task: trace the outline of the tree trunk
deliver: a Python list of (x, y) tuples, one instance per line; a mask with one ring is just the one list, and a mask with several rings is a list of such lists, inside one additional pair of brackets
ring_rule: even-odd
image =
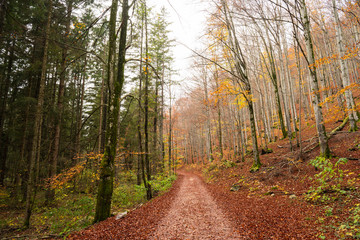
[(28, 228), (30, 225), (30, 220), (34, 198), (35, 172), (35, 166), (37, 157), (40, 150), (40, 145), (38, 144), (41, 139), (41, 127), (43, 119), (43, 113), (44, 97), (46, 74), (47, 67), (48, 47), (50, 33), (51, 21), (53, 8), (53, 4), (52, 0), (48, 0), (48, 13), (46, 25), (45, 30), (45, 34), (44, 51), (41, 69), (41, 74), (39, 90), (38, 98), (37, 103), (34, 124), (34, 131), (29, 166), (29, 176), (27, 185), (25, 218), (24, 219), (24, 227)]
[[(283, 65), (283, 60), (282, 62), (280, 58), (279, 60), (280, 66), (280, 71), (278, 75), (280, 76), (281, 88), (282, 95), (281, 95), (283, 100), (286, 124), (287, 131), (289, 138), (290, 150), (293, 151), (292, 136), (291, 122), (290, 115), (290, 110), (289, 103), (288, 98), (289, 100), (288, 94), (289, 90), (287, 87), (287, 81), (285, 72), (286, 70), (284, 66)], [(281, 46), (279, 43), (279, 48), (280, 56), (282, 56), (283, 55)]]
[[(7, 155), (8, 151), (9, 139), (7, 131), (5, 131), (4, 126), (5, 118), (7, 110), (8, 95), (10, 86), (11, 76), (14, 58), (15, 39), (13, 39), (11, 44), (9, 53), (9, 57), (7, 61), (5, 61), (7, 65), (6, 71), (0, 80), (1, 85), (0, 90), (0, 128), (0, 186), (4, 186), (4, 182), (6, 170), (6, 165)], [(7, 52), (6, 57), (8, 54), (8, 50)], [(3, 76), (4, 78), (4, 83), (3, 80)]]
[[(205, 72), (204, 73), (204, 81), (203, 79), (204, 87), (205, 102), (206, 108), (206, 115), (207, 121), (206, 119), (207, 128), (206, 133), (207, 131), (207, 153), (207, 157), (210, 162), (211, 162), (215, 159), (213, 158), (212, 141), (211, 131), (210, 114), (210, 110), (208, 94), (208, 89), (207, 76)], [(206, 69), (203, 70), (206, 71)]]
[[(63, 110), (63, 101), (65, 89), (66, 71), (66, 63), (68, 51), (66, 43), (62, 53), (62, 59), (60, 71), (60, 78), (58, 94), (58, 99), (56, 107), (57, 115), (55, 118), (55, 133), (54, 138), (53, 149), (49, 164), (49, 178), (55, 177), (57, 170), (57, 166), (59, 150), (60, 138), (61, 127)], [(71, 20), (72, 8), (73, 1), (69, 0), (67, 8), (67, 16), (66, 29), (64, 39), (64, 42), (70, 30), (70, 24)], [(48, 188), (46, 194), (46, 202), (49, 203), (53, 201), (55, 196), (55, 189)]]
[(169, 90), (170, 92), (170, 97), (169, 116), (169, 128), (168, 145), (168, 161), (169, 177), (171, 174), (171, 163), (172, 145), (172, 111), (171, 90), (171, 85)]
[[(154, 154), (153, 153), (154, 163), (154, 170), (156, 170), (158, 165), (159, 157), (157, 144), (158, 138), (157, 134), (158, 120), (158, 114), (159, 110), (158, 103), (159, 85), (159, 81), (157, 77), (156, 76), (155, 87), (155, 97), (154, 101), (155, 103), (154, 110), (153, 129), (153, 150), (152, 150)], [(156, 175), (156, 172), (155, 173)]]
[[(96, 205), (94, 222), (98, 222), (104, 220), (110, 216), (111, 208), (111, 202), (113, 190), (114, 167), (114, 163), (116, 155), (116, 150), (118, 138), (117, 133), (117, 122), (118, 124), (120, 98), (125, 78), (124, 73), (126, 48), (127, 28), (129, 16), (128, 13), (129, 9), (128, 0), (124, 0), (122, 7), (122, 23), (120, 29), (119, 49), (118, 60), (118, 67), (117, 78), (114, 82), (113, 88), (110, 93), (110, 104), (108, 125), (107, 140), (104, 155), (101, 161), (100, 176)], [(118, 2), (117, 0), (113, 0), (112, 4), (110, 20), (110, 45), (115, 46), (116, 20)], [(114, 59), (112, 57), (110, 52), (115, 49), (109, 47), (108, 79), (111, 79), (114, 64), (113, 63)]]
[[(223, 156), (223, 133), (222, 129), (221, 108), (221, 101), (219, 96), (217, 93), (217, 105), (218, 129), (218, 133), (220, 154), (220, 160), (222, 160)], [(215, 79), (217, 89), (219, 89), (219, 82), (217, 69), (216, 68)]]
[[(81, 132), (82, 123), (83, 107), (84, 103), (85, 91), (85, 86), (86, 74), (84, 73), (82, 75), (81, 73), (80, 83), (80, 87), (79, 91), (77, 115), (76, 126), (76, 133), (75, 150), (76, 156), (80, 156), (81, 146), (80, 139), (81, 141), (81, 136), (82, 130)], [(84, 65), (83, 70), (85, 73), (85, 71), (87, 64), (87, 56), (85, 55)]]
[(149, 183), (151, 180), (150, 160), (149, 141), (149, 133), (148, 129), (149, 115), (149, 61), (148, 34), (148, 20), (146, 2), (145, 3), (145, 45), (146, 51), (145, 49), (146, 54), (145, 65), (145, 81), (144, 112), (145, 110), (144, 117), (144, 122), (145, 144), (145, 163), (147, 182), (147, 189), (146, 187), (147, 198), (149, 201), (152, 197), (152, 193), (151, 184)]
[(160, 118), (159, 131), (161, 147), (161, 153), (160, 157), (162, 166), (162, 170), (164, 171), (165, 165), (164, 160), (165, 156), (165, 152), (164, 135), (163, 137), (164, 131), (164, 92), (164, 70), (165, 66), (163, 64), (163, 71), (161, 85), (161, 101)]
[(104, 105), (105, 105), (105, 75), (105, 66), (103, 66), (102, 75), (101, 91), (100, 96), (100, 107), (99, 120), (98, 139), (98, 152), (101, 153), (104, 151), (104, 142), (103, 129), (103, 125), (105, 117), (104, 115), (105, 111), (104, 110), (106, 109)]
[(310, 23), (306, 5), (304, 0), (300, 0), (300, 6), (301, 16), (304, 29), (304, 37), (306, 45), (307, 57), (310, 74), (311, 79), (310, 84), (311, 82), (312, 99), (315, 117), (318, 136), (319, 140), (320, 148), (320, 155), (324, 157), (330, 157), (330, 150), (328, 144), (328, 140), (326, 134), (325, 127), (323, 121), (323, 117), (322, 110), (320, 105), (320, 96), (317, 77), (313, 45), (311, 36)]
[(301, 114), (302, 106), (302, 81), (301, 66), (299, 52), (299, 47), (294, 40), (294, 45), (296, 64), (298, 73), (299, 85), (299, 135), (298, 139), (299, 139), (298, 145), (299, 149), (299, 158), (303, 157), (302, 156), (302, 118)]
[[(333, 12), (336, 24), (335, 23), (336, 29), (336, 36), (337, 44), (339, 55), (339, 59), (341, 71), (341, 76), (344, 89), (345, 88), (349, 87), (350, 83), (348, 66), (345, 57), (346, 52), (344, 48), (343, 37), (343, 33), (340, 21), (338, 14), (335, 0), (332, 0), (333, 8)], [(355, 109), (353, 109), (352, 102), (354, 102), (352, 92), (350, 89), (346, 89), (344, 95), (345, 95), (348, 117), (349, 117), (350, 129), (348, 129), (352, 132), (357, 130), (356, 121), (358, 119), (357, 114)]]
[(143, 46), (144, 18), (144, 14), (142, 14), (141, 25), (140, 46), (140, 54), (139, 58), (141, 59), (139, 66), (139, 74), (138, 105), (138, 120), (137, 124), (138, 144), (138, 151), (139, 149), (138, 161), (137, 182), (139, 186), (141, 183), (141, 178), (143, 181), (145, 189), (147, 188), (147, 183), (145, 175), (145, 168), (143, 150), (142, 132), (141, 128), (142, 118), (142, 108), (141, 104), (142, 98), (142, 92), (143, 70), (143, 64), (142, 60), (143, 56)]
[(258, 149), (257, 140), (257, 133), (255, 125), (255, 120), (253, 104), (252, 100), (251, 98), (249, 102), (248, 100), (248, 106), (250, 121), (251, 132), (252, 138), (253, 151), (254, 161), (252, 168), (251, 166), (251, 171), (257, 171), (260, 167), (261, 166)]

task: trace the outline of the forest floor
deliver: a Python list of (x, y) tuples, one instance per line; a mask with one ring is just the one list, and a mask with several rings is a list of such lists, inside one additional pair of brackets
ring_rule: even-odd
[(112, 218), (98, 224), (91, 228), (75, 234), (69, 237), (71, 239), (249, 239), (235, 229), (235, 225), (227, 219), (214, 200), (201, 177), (193, 173), (180, 171), (178, 174), (178, 179), (171, 190), (164, 195), (153, 200), (142, 207), (131, 212), (125, 217), (119, 220)]
[[(118, 219), (115, 216), (78, 232), (72, 234), (66, 239), (360, 239), (360, 131), (352, 133), (345, 130), (340, 131), (330, 137), (329, 143), (332, 153), (331, 165), (326, 166), (330, 171), (324, 175), (319, 175), (322, 171), (309, 164), (312, 159), (316, 159), (319, 153), (313, 126), (308, 125), (302, 133), (303, 154), (299, 155), (298, 146), (291, 153), (289, 139), (284, 139), (268, 144), (266, 148), (271, 148), (273, 152), (261, 155), (262, 167), (257, 173), (250, 173), (252, 162), (251, 152), (244, 161), (235, 163), (224, 158), (205, 165), (198, 164), (185, 167), (178, 171), (178, 178), (169, 191), (139, 207), (130, 211), (125, 217)], [(320, 185), (321, 190), (315, 194), (315, 198), (309, 198), (309, 192), (310, 188), (317, 189)], [(347, 163), (335, 168), (335, 164), (339, 158), (348, 158)], [(341, 123), (335, 122), (327, 125), (328, 133)], [(333, 178), (324, 178), (332, 174)]]
[[(335, 169), (334, 164), (334, 173), (342, 173), (341, 180), (344, 191), (338, 192), (325, 190), (318, 193), (319, 201), (310, 201), (306, 196), (311, 186), (317, 187), (318, 182), (316, 176), (320, 171), (309, 164), (309, 160), (316, 158), (319, 150), (316, 144), (313, 131), (303, 132), (303, 140), (304, 154), (299, 158), (297, 148), (291, 154), (289, 140), (281, 140), (268, 145), (274, 152), (261, 156), (262, 168), (257, 173), (250, 173), (251, 161), (250, 155), (244, 163), (229, 164), (222, 162), (216, 162), (209, 165), (193, 165), (179, 171), (177, 179), (170, 191), (161, 196), (154, 199), (143, 206), (130, 212), (126, 217), (118, 220), (114, 217), (70, 236), (69, 239), (355, 239), (359, 238), (360, 227), (358, 222), (360, 210), (360, 194), (359, 190), (360, 170), (360, 132), (351, 133), (343, 131), (331, 136), (329, 143), (333, 157), (331, 161), (333, 165), (340, 157), (350, 159), (347, 163)], [(336, 127), (338, 123), (330, 125), (328, 131)], [(328, 178), (329, 186), (337, 183)], [(350, 188), (347, 183), (353, 183)]]

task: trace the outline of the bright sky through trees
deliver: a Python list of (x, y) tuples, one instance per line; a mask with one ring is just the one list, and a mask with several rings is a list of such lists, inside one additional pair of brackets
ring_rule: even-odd
[(149, 0), (149, 6), (161, 9), (162, 5), (166, 8), (169, 15), (168, 21), (172, 23), (169, 30), (171, 31), (170, 36), (174, 38), (176, 42), (176, 45), (173, 51), (175, 57), (174, 68), (178, 71), (178, 75), (174, 76), (174, 80), (179, 80), (182, 88), (177, 88), (177, 94), (181, 93), (184, 89), (186, 79), (190, 77), (191, 73), (190, 68), (192, 61), (191, 57), (193, 54), (191, 50), (199, 49), (202, 42), (201, 38), (204, 32), (206, 21), (205, 12), (207, 3), (200, 0)]
[[(147, 2), (148, 6), (159, 10), (164, 6), (169, 15), (168, 20), (171, 24), (168, 30), (170, 31), (170, 37), (175, 40), (175, 47), (173, 48), (174, 64), (174, 69), (179, 73), (173, 76), (173, 80), (178, 81), (181, 86), (175, 86), (176, 91), (175, 95), (177, 96), (184, 92), (188, 84), (191, 84), (187, 80), (192, 75), (190, 70), (192, 62), (191, 56), (193, 55), (192, 50), (200, 49), (202, 45), (202, 37), (204, 34), (204, 30), (206, 26), (206, 8), (209, 4), (201, 0), (151, 0)], [(101, 9), (99, 9), (98, 14), (105, 10), (112, 3), (108, 0), (107, 0)]]

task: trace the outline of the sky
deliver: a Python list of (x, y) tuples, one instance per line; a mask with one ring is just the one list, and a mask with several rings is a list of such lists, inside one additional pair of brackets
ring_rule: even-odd
[[(206, 25), (206, 8), (209, 4), (209, 1), (205, 0), (147, 0), (147, 5), (157, 11), (160, 11), (161, 7), (165, 7), (169, 15), (167, 20), (171, 23), (168, 29), (170, 32), (170, 38), (175, 39), (175, 46), (173, 50), (174, 63), (173, 66), (177, 73), (171, 79), (180, 83), (180, 86), (173, 86), (172, 89), (176, 99), (184, 95), (187, 89), (188, 90), (191, 83), (190, 79), (192, 75), (191, 66), (193, 62), (192, 57), (193, 53), (190, 49), (194, 50), (201, 49), (201, 44)], [(103, 3), (103, 9), (99, 9), (98, 15), (108, 7), (111, 5), (111, 0), (96, 0), (100, 3)]]
[(169, 28), (171, 32), (171, 37), (175, 39), (176, 45), (173, 50), (174, 60), (174, 67), (178, 73), (173, 80), (176, 80), (180, 82), (180, 86), (174, 87), (176, 98), (180, 95), (183, 95), (189, 84), (189, 78), (191, 78), (191, 70), (190, 68), (193, 61), (191, 57), (193, 54), (190, 49), (195, 50), (201, 48), (202, 37), (206, 26), (206, 16), (205, 11), (208, 4), (204, 1), (200, 0), (148, 0), (148, 5), (160, 9), (163, 5), (169, 14), (169, 18), (168, 21), (172, 23)]

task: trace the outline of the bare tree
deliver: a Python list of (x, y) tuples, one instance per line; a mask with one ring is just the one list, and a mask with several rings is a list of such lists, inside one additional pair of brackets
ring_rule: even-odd
[(346, 55), (343, 39), (343, 32), (337, 9), (336, 2), (335, 0), (332, 0), (333, 12), (334, 17), (335, 21), (337, 46), (338, 47), (340, 67), (341, 67), (341, 75), (343, 86), (346, 89), (344, 93), (346, 101), (347, 111), (349, 119), (350, 127), (350, 131), (356, 131), (357, 129), (356, 122), (358, 119), (357, 113), (355, 109), (354, 108), (355, 106), (353, 97), (352, 92), (349, 88), (350, 84), (349, 73), (347, 61), (345, 58), (345, 53)]

